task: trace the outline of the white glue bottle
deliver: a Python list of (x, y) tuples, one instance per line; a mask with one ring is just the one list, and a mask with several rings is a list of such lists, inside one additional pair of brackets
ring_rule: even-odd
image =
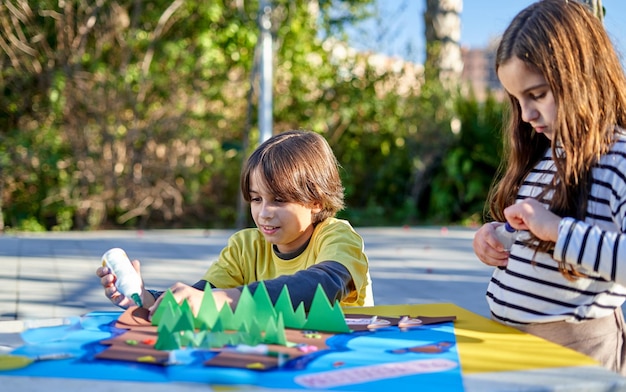
[(500, 225), (495, 229), (495, 234), (497, 238), (502, 244), (505, 250), (509, 251), (514, 243), (518, 234), (517, 230), (516, 230), (507, 222)]
[(140, 307), (142, 306), (141, 294), (142, 288), (141, 278), (131, 263), (130, 260), (124, 250), (120, 248), (113, 248), (105, 252), (102, 258), (102, 266), (108, 267), (116, 277), (116, 285), (118, 290), (127, 297), (130, 298)]

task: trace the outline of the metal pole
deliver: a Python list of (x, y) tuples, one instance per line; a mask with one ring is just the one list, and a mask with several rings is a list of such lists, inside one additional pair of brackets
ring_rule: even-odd
[(272, 136), (273, 120), (273, 57), (271, 27), (271, 13), (272, 9), (267, 0), (260, 0), (260, 16), (259, 21), (261, 33), (260, 87), (259, 108), (259, 119), (260, 141), (261, 143), (268, 139)]

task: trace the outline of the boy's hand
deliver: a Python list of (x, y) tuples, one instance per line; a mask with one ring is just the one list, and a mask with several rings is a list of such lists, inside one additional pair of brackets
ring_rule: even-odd
[[(101, 266), (96, 271), (96, 275), (100, 278), (100, 282), (104, 289), (105, 296), (114, 304), (122, 308), (127, 309), (128, 307), (136, 305), (133, 300), (123, 295), (118, 289), (116, 285), (116, 277), (107, 266)], [(147, 297), (152, 297), (150, 294), (144, 295), (146, 292), (142, 286), (142, 291), (141, 295), (144, 302), (144, 306), (147, 306), (153, 303), (153, 300), (148, 302), (148, 304), (145, 303)], [(140, 276), (140, 262), (137, 260), (132, 260), (131, 263)]]
[[(193, 313), (196, 317), (200, 309), (205, 291), (200, 290), (186, 284), (179, 282), (170, 287), (170, 289), (177, 303), (182, 304), (186, 299)], [(232, 288), (234, 289), (216, 289), (211, 291), (218, 311), (226, 304), (234, 308), (239, 300), (240, 292), (238, 289)], [(163, 296), (160, 296), (149, 309), (151, 317), (159, 306)]]

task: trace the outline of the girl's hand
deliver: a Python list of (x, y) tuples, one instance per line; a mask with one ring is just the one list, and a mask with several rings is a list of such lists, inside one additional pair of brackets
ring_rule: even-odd
[(520, 230), (528, 230), (541, 240), (551, 241), (556, 242), (558, 237), (558, 227), (561, 220), (561, 217), (549, 211), (545, 206), (535, 199), (528, 198), (524, 200), (508, 207), (504, 211), (505, 216), (513, 228)]
[(473, 248), (476, 255), (484, 264), (492, 266), (502, 267), (508, 265), (509, 252), (505, 250), (503, 246), (497, 238), (495, 234), (495, 228), (503, 223), (499, 223), (491, 222), (483, 225), (475, 234), (473, 241)]
[[(116, 285), (116, 277), (109, 268), (105, 266), (101, 266), (96, 271), (96, 275), (100, 278), (100, 282), (104, 289), (105, 296), (114, 304), (122, 308), (127, 309), (128, 307), (136, 305), (132, 299), (127, 297), (119, 291)], [(154, 301), (150, 301), (147, 305), (145, 302), (147, 297), (153, 297), (145, 291), (142, 283), (142, 291), (141, 296), (145, 307)], [(131, 263), (139, 275), (141, 276), (140, 271), (140, 262), (137, 260), (132, 260)]]

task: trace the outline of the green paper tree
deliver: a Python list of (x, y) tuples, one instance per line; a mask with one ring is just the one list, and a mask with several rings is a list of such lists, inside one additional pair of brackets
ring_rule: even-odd
[(273, 305), (266, 287), (263, 281), (260, 281), (257, 287), (253, 296), (254, 302), (256, 306), (256, 312), (254, 313), (248, 314), (248, 317), (253, 314), (259, 325), (265, 325), (269, 319), (276, 319), (277, 313)]
[(174, 335), (178, 334), (179, 336), (180, 346), (183, 347), (188, 347), (193, 345), (195, 337), (195, 334), (193, 330), (183, 330), (185, 331), (173, 332)]
[[(294, 314), (294, 319), (290, 321), (294, 323), (294, 327), (290, 326), (291, 328), (300, 329), (304, 329), (304, 327), (306, 323), (307, 317), (305, 309), (304, 304), (302, 301), (298, 306)], [(285, 324), (287, 325), (286, 321)]]
[(194, 318), (191, 309), (187, 300), (184, 300), (183, 304), (181, 307), (181, 313), (172, 331), (175, 332), (190, 331), (194, 331)]
[(251, 346), (257, 345), (263, 341), (263, 332), (261, 328), (258, 323), (254, 320), (252, 320), (251, 325), (250, 323), (248, 338), (248, 342), (247, 344)]
[(225, 331), (226, 330), (235, 330), (239, 328), (239, 324), (235, 318), (233, 312), (231, 308), (228, 304), (224, 304), (220, 310), (218, 314), (218, 320), (220, 320)]
[(306, 314), (304, 310), (304, 304), (301, 302), (296, 310), (294, 310), (287, 286), (285, 284), (275, 304), (275, 310), (277, 314), (282, 314), (284, 321), (284, 325), (288, 328), (299, 329), (303, 328), (306, 322)]
[(318, 284), (309, 312), (307, 320), (304, 328), (306, 329), (338, 333), (350, 333), (351, 331), (346, 322), (345, 317), (338, 302), (335, 303), (335, 307), (332, 306), (321, 286)]
[(171, 331), (174, 329), (180, 317), (180, 311), (178, 308), (178, 304), (174, 303), (167, 302), (167, 303), (159, 305), (159, 309), (163, 308), (162, 315), (160, 322), (158, 324), (157, 330), (164, 328), (166, 328)]
[(272, 344), (287, 345), (287, 341), (282, 315), (280, 313), (276, 319), (272, 318), (268, 320), (267, 325), (265, 329), (265, 335), (263, 341), (265, 343)]
[(210, 330), (213, 332), (223, 332), (225, 329), (220, 318), (217, 318), (216, 322), (214, 324), (212, 329)]
[[(284, 327), (340, 333), (350, 333), (351, 331), (345, 321), (345, 317), (337, 300), (333, 307), (321, 286), (317, 287), (307, 316), (302, 301), (294, 311), (288, 288), (284, 286), (274, 306), (271, 301), (265, 285), (261, 280), (253, 296), (245, 285), (234, 312), (227, 303), (218, 311), (211, 291), (205, 291), (198, 315), (194, 316), (188, 301), (184, 301), (181, 306), (177, 304), (171, 291), (166, 292), (157, 311), (158, 317), (152, 319), (159, 321), (157, 330), (159, 336), (158, 349), (177, 349), (183, 346), (191, 346), (207, 348), (218, 348), (227, 345), (244, 344), (254, 346), (263, 342), (273, 344), (288, 345)], [(194, 330), (201, 327), (201, 332)]]
[(157, 341), (155, 344), (154, 348), (158, 350), (176, 350), (181, 348), (179, 335), (172, 332), (167, 326), (162, 326), (164, 327), (158, 329)]
[(194, 320), (194, 326), (199, 329), (211, 329), (218, 317), (218, 312), (217, 308), (212, 292), (213, 291), (209, 288), (204, 291), (203, 297), (200, 308), (197, 315)]
[(240, 323), (248, 318), (254, 317), (257, 312), (257, 307), (254, 299), (247, 285), (246, 284), (243, 288), (235, 310), (233, 314), (236, 320)]
[(163, 318), (163, 313), (171, 307), (172, 310), (176, 310), (180, 308), (174, 297), (172, 292), (168, 289), (163, 295), (162, 293), (162, 298), (160, 303), (153, 315), (151, 321), (152, 325), (160, 325)]
[(198, 348), (202, 348), (203, 346), (202, 345), (206, 337), (206, 335), (210, 333), (211, 332), (205, 331), (197, 331), (194, 335), (192, 341), (192, 346)]

